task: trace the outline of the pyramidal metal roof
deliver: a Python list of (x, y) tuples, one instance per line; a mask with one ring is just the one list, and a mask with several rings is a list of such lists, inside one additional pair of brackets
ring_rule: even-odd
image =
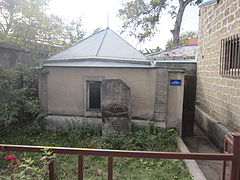
[(146, 57), (133, 47), (126, 41), (117, 34), (110, 29), (108, 28), (106, 29), (101, 31), (89, 37), (58, 53), (54, 55), (47, 59), (47, 61), (62, 60), (67, 60), (94, 59), (101, 59), (122, 60), (132, 60), (136, 61), (142, 60), (146, 61), (147, 59)]

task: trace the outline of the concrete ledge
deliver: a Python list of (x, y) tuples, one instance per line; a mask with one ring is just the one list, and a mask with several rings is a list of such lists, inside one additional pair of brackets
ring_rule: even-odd
[[(190, 175), (193, 179), (194, 180), (206, 180), (206, 178), (200, 169), (195, 160), (184, 160), (184, 162), (186, 166), (188, 169)], [(181, 152), (185, 152), (188, 153), (190, 152), (180, 136), (177, 136), (176, 138), (178, 145), (179, 148)]]
[(158, 122), (154, 121), (140, 120), (133, 119), (131, 120), (133, 124), (144, 126), (148, 126), (150, 124), (154, 124), (155, 126), (160, 128), (161, 129), (166, 130), (166, 126), (165, 122)]
[(213, 118), (198, 107), (196, 105), (195, 107), (195, 121), (198, 125), (204, 132), (209, 138), (218, 148), (223, 149), (223, 144), (225, 135), (230, 135), (231, 133), (231, 131), (227, 129), (224, 125), (220, 123)]
[[(44, 129), (52, 131), (60, 129), (65, 130), (66, 130), (75, 126), (91, 126), (97, 130), (101, 131), (102, 127), (102, 118), (83, 117), (79, 116), (74, 116), (52, 115), (48, 115), (44, 117), (45, 122), (44, 125)], [(154, 124), (155, 126), (160, 128), (164, 130), (166, 129), (166, 125), (165, 122), (159, 122), (147, 120), (132, 119), (130, 123), (144, 126), (148, 126), (150, 124)]]
[(102, 127), (102, 119), (100, 118), (90, 118), (75, 116), (66, 116), (52, 115), (48, 115), (44, 118), (45, 120), (45, 124), (44, 129), (52, 131), (60, 129), (61, 130), (66, 130), (72, 128), (76, 126), (91, 126), (95, 129), (100, 131)]

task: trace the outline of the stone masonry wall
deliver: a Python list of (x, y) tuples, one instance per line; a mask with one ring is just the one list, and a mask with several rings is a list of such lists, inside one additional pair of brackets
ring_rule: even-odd
[(20, 47), (14, 44), (4, 43), (5, 42), (0, 42), (0, 66), (2, 66), (6, 68), (10, 68), (15, 66), (19, 63), (26, 64), (30, 66), (34, 66), (37, 64), (33, 61), (35, 61), (35, 59), (45, 59), (48, 55), (49, 52), (45, 50), (46, 51), (40, 50), (42, 49), (29, 50), (23, 49)]
[(198, 53), (197, 76), (197, 106), (210, 115), (219, 122), (225, 125), (232, 130), (240, 130), (240, 77), (238, 78), (224, 77), (219, 74), (220, 62), (220, 52), (221, 40), (230, 36), (240, 33), (240, 0), (220, 0), (220, 2), (216, 3), (200, 8), (199, 31), (199, 48)]
[(101, 81), (105, 79), (121, 79), (130, 88), (131, 92), (131, 113), (132, 119), (148, 120), (152, 120), (154, 117), (154, 111), (156, 88), (156, 72), (155, 68), (89, 68), (57, 67), (47, 67), (48, 73), (46, 79), (42, 79), (46, 82), (47, 89), (44, 89), (44, 83), (42, 83), (42, 100), (48, 99), (44, 105), (47, 109), (48, 114), (57, 115), (61, 115), (82, 116), (95, 117), (99, 115), (93, 115), (91, 111), (86, 111), (87, 103), (86, 99), (87, 95), (86, 81)]
[(167, 99), (168, 81), (168, 69), (157, 69), (156, 92), (155, 99), (154, 116), (154, 120), (157, 121), (162, 122), (166, 122), (167, 116)]

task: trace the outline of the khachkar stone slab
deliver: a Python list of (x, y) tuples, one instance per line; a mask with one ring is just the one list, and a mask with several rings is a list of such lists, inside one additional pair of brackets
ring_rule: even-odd
[(101, 103), (102, 119), (103, 125), (102, 129), (102, 133), (105, 134), (108, 132), (113, 130), (121, 132), (127, 133), (130, 131), (131, 127), (130, 106), (130, 89), (122, 80), (118, 79), (110, 79), (108, 80), (103, 80), (101, 86)]

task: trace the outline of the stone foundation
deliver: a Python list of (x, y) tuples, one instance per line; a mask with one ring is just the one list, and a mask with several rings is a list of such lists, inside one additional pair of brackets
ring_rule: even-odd
[(80, 127), (85, 126), (90, 126), (100, 131), (102, 126), (102, 119), (100, 118), (90, 118), (75, 116), (62, 116), (52, 115), (48, 115), (44, 118), (45, 122), (44, 129), (52, 131), (59, 130), (65, 130), (78, 126)]
[(199, 108), (200, 107), (195, 106), (195, 121), (198, 125), (212, 141), (218, 148), (223, 149), (224, 136), (226, 135), (230, 135), (231, 131), (230, 131), (222, 124), (217, 121), (209, 115)]
[[(73, 127), (77, 126), (81, 127), (82, 126), (91, 126), (97, 130), (101, 132), (102, 130), (102, 118), (92, 118), (88, 117), (72, 116), (64, 116), (52, 115), (48, 115), (44, 118), (45, 122), (44, 129), (52, 131), (59, 130), (66, 130)], [(140, 120), (132, 119), (131, 122), (133, 124), (144, 126), (148, 126), (149, 124), (153, 124), (157, 127), (161, 128), (163, 130), (167, 129), (166, 128), (166, 126), (164, 122), (158, 122), (152, 121)]]

